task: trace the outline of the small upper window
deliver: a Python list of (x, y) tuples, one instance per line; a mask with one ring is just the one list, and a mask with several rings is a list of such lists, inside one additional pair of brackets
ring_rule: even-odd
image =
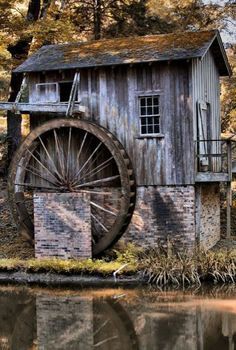
[(58, 84), (56, 83), (39, 83), (37, 84), (36, 85), (36, 96), (37, 102), (58, 102)]
[(159, 99), (159, 95), (152, 95), (148, 96), (143, 96), (139, 97), (139, 106), (140, 128), (140, 134), (142, 135), (159, 134), (160, 132), (160, 120)]
[(70, 95), (72, 87), (73, 82), (71, 81), (69, 82), (60, 82), (59, 85), (60, 101), (61, 102), (68, 102), (69, 100)]

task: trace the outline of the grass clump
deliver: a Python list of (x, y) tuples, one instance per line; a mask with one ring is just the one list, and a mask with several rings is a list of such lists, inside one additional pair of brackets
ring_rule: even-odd
[(197, 251), (195, 254), (191, 255), (184, 253), (177, 253), (161, 251), (160, 249), (154, 250), (144, 253), (140, 259), (139, 268), (142, 270), (143, 276), (147, 283), (153, 284), (162, 287), (166, 285), (182, 286), (191, 285), (200, 285), (204, 282), (223, 283), (236, 283), (236, 250), (230, 251)]

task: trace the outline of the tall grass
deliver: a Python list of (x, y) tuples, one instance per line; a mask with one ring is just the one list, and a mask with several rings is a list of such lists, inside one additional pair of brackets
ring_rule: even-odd
[(232, 251), (220, 251), (216, 252), (210, 251), (199, 251), (191, 255), (184, 253), (168, 254), (157, 249), (145, 253), (140, 257), (139, 268), (142, 271), (143, 277), (147, 283), (153, 284), (162, 287), (168, 285), (180, 286), (195, 285), (201, 285), (201, 283), (206, 281), (216, 283), (236, 283), (236, 250)]

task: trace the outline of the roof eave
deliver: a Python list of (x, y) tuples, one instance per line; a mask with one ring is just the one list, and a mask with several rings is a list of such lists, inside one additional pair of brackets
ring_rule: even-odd
[(223, 57), (227, 71), (227, 74), (229, 77), (232, 76), (233, 73), (229, 62), (224, 47), (219, 31), (217, 29), (216, 34), (216, 38), (217, 38), (221, 53)]
[(217, 40), (218, 45), (224, 62), (225, 68), (224, 72), (220, 72), (220, 75), (223, 76), (232, 76), (232, 70), (227, 57), (224, 47), (220, 34), (218, 30), (215, 30), (215, 34), (212, 39), (207, 46), (201, 58), (202, 60), (211, 47), (215, 40)]
[[(96, 67), (96, 68), (118, 66), (128, 65), (149, 64), (153, 64), (157, 62), (161, 62), (182, 61), (186, 61), (191, 60), (195, 58), (199, 58), (203, 57), (199, 54), (197, 55), (186, 56), (175, 58), (176, 57), (170, 58), (162, 58), (153, 60), (149, 60), (136, 62), (129, 62), (109, 63), (105, 64), (89, 65), (78, 66), (78, 65), (67, 67), (59, 67), (52, 69), (45, 69), (45, 71), (50, 71), (67, 70), (82, 69), (86, 69)], [(20, 67), (20, 66), (13, 70), (13, 72), (18, 74), (31, 73), (39, 73), (43, 71), (42, 69), (37, 69), (39, 70), (33, 69), (19, 69)]]

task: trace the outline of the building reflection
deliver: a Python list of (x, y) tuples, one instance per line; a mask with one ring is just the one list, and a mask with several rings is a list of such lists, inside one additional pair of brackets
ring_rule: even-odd
[(193, 302), (189, 303), (183, 302), (161, 302), (154, 298), (142, 295), (137, 295), (133, 298), (96, 297), (90, 293), (79, 295), (79, 291), (75, 293), (44, 291), (30, 293), (26, 290), (18, 291), (14, 289), (10, 290), (0, 291), (0, 350), (51, 350), (55, 349), (86, 350), (96, 349), (111, 350), (173, 350), (236, 350), (236, 313), (211, 307), (206, 303)]

